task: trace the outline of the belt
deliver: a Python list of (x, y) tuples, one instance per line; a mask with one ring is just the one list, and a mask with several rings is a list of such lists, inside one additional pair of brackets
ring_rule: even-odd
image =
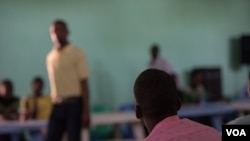
[(56, 104), (67, 103), (78, 102), (82, 100), (82, 97), (80, 96), (77, 96), (73, 97), (68, 97), (62, 98), (58, 98), (52, 101)]

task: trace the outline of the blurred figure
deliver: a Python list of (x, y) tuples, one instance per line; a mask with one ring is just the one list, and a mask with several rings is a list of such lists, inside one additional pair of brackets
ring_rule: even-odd
[(160, 46), (159, 48), (158, 44), (153, 44), (151, 47), (150, 51), (151, 59), (148, 65), (149, 68), (153, 68), (157, 69), (162, 70), (170, 74), (173, 74), (174, 72), (174, 70), (171, 63), (167, 60), (161, 56), (160, 51)]
[[(49, 117), (51, 110), (52, 105), (50, 96), (48, 95), (44, 95), (42, 89), (43, 91), (43, 87), (44, 83), (42, 78), (40, 77), (36, 77), (32, 80), (31, 87), (32, 91), (30, 95), (26, 98), (24, 98), (21, 102), (20, 114), (20, 118), (22, 121), (31, 119), (34, 120), (47, 120)], [(44, 140), (46, 133), (47, 130), (45, 129), (44, 129), (36, 131), (34, 130), (28, 133), (31, 135), (31, 140), (41, 141)]]
[[(209, 98), (208, 97), (208, 92), (206, 89), (203, 84), (203, 76), (201, 71), (196, 69), (195, 69), (191, 72), (190, 77), (190, 83), (188, 87), (187, 87), (183, 93), (182, 97), (183, 101), (183, 103), (196, 103), (202, 105), (207, 103)], [(212, 126), (212, 124), (209, 116), (202, 116), (194, 118), (190, 118), (191, 120), (210, 126)]]
[(201, 71), (195, 69), (195, 70), (192, 71), (190, 77), (190, 82), (189, 86), (185, 89), (184, 102), (191, 103), (198, 103), (202, 104), (202, 103), (206, 102), (206, 101), (208, 97), (208, 93), (203, 84), (203, 77)]
[(32, 82), (31, 84), (32, 92), (30, 95), (21, 102), (21, 111), (20, 109), (22, 119), (30, 119), (41, 120), (48, 119), (51, 111), (51, 105), (52, 107), (51, 100), (51, 99), (49, 95), (44, 95), (42, 90), (43, 88), (44, 83), (41, 77), (35, 77)]
[(47, 68), (51, 91), (51, 96), (53, 104), (53, 107), (49, 121), (47, 136), (46, 141), (60, 141), (62, 138), (65, 131), (69, 141), (81, 141), (81, 132), (82, 126), (85, 128), (89, 128), (90, 121), (89, 96), (88, 82), (89, 72), (84, 52), (79, 48), (76, 47), (72, 44), (67, 39), (69, 32), (66, 22), (60, 20), (56, 20), (51, 24), (50, 29), (50, 35), (54, 46), (47, 56), (46, 61)]
[(0, 121), (5, 120), (17, 120), (19, 115), (18, 116), (19, 104), (19, 98), (15, 96), (14, 97), (13, 90), (14, 92), (13, 84), (10, 80), (6, 79), (7, 80), (3, 80), (0, 84), (0, 117)]
[[(248, 89), (249, 86), (248, 81), (247, 82), (243, 87), (239, 94), (238, 96), (237, 94), (237, 99), (243, 100), (246, 99), (250, 98), (249, 96)], [(250, 73), (250, 70), (247, 72)]]
[[(238, 125), (236, 124), (241, 125), (250, 125), (250, 114), (244, 116), (242, 116), (230, 121), (230, 122), (227, 123), (229, 124), (234, 124)], [(249, 70), (248, 77), (248, 87), (247, 92), (248, 90), (248, 96), (250, 96), (250, 72)]]
[(136, 101), (136, 115), (144, 124), (147, 128), (150, 134), (143, 141), (170, 141), (174, 140), (189, 141), (201, 141), (199, 140), (208, 141), (221, 141), (221, 136), (219, 132), (215, 129), (187, 119), (180, 119), (177, 114), (177, 111), (181, 108), (181, 103), (177, 95), (176, 86), (174, 81), (172, 77), (164, 71), (156, 69), (149, 69), (142, 72), (137, 78), (134, 85), (134, 93)]
[(249, 98), (248, 95), (248, 84), (246, 84), (246, 86), (245, 84), (237, 97), (237, 99), (243, 100), (244, 99), (248, 99)]
[[(13, 84), (11, 80), (5, 79), (0, 84), (0, 123), (6, 120), (17, 120), (19, 115), (18, 116), (19, 102), (19, 97), (18, 99), (15, 95), (14, 97), (14, 89)], [(1, 134), (0, 137), (0, 141), (10, 141), (11, 134)]]

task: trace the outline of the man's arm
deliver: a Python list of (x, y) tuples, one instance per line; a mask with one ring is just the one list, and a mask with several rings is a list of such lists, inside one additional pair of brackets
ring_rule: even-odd
[(83, 114), (82, 112), (83, 116), (82, 114), (83, 122), (83, 127), (88, 128), (89, 128), (90, 124), (90, 116), (89, 101), (89, 91), (87, 79), (82, 79), (80, 83), (81, 83), (81, 89), (83, 100)]

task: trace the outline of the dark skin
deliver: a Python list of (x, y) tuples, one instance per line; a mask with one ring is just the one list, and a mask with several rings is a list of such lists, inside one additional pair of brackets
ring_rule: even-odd
[(151, 53), (152, 61), (156, 59), (158, 56), (159, 52), (159, 48), (157, 46), (153, 46), (151, 49)]
[[(4, 83), (2, 83), (0, 84), (1, 90), (1, 97), (6, 98), (4, 99), (9, 99), (13, 98), (13, 91), (11, 87)], [(18, 115), (19, 117), (18, 113), (12, 113), (11, 112), (10, 117), (7, 118), (14, 120), (18, 119)], [(4, 120), (8, 117), (3, 116), (5, 115), (0, 114), (0, 121), (3, 120)]]
[(68, 41), (67, 37), (69, 33), (68, 29), (62, 24), (56, 23), (58, 24), (54, 24), (50, 26), (50, 33), (51, 39), (55, 46), (55, 48), (57, 48), (59, 50), (63, 49), (69, 42)]
[(136, 80), (134, 86), (134, 92), (136, 105), (135, 109), (136, 115), (136, 117), (142, 121), (146, 127), (149, 133), (150, 133), (157, 124), (164, 119), (168, 117), (174, 116), (178, 116), (177, 113), (181, 106), (181, 101), (177, 94), (177, 92), (175, 82), (171, 75), (170, 75), (163, 71), (156, 69), (148, 69), (141, 73)]
[[(154, 120), (147, 117), (144, 113), (145, 113), (144, 109), (141, 108), (140, 105), (136, 104), (136, 110), (135, 108), (136, 116), (136, 117), (142, 121), (142, 122), (146, 127), (149, 133), (150, 132), (151, 132), (156, 125), (162, 120), (167, 117), (172, 116), (174, 115), (170, 114), (167, 114), (163, 117), (159, 118), (159, 120)], [(176, 111), (178, 111), (179, 110), (181, 106), (181, 101), (179, 97), (177, 100), (177, 104)]]
[(33, 97), (37, 97), (41, 96), (42, 90), (43, 88), (43, 84), (40, 82), (34, 82), (32, 85), (32, 95)]
[(83, 116), (82, 114), (83, 119), (83, 123), (84, 127), (89, 128), (90, 124), (90, 118), (89, 103), (89, 94), (88, 83), (86, 79), (85, 80), (81, 80), (82, 91), (83, 103)]
[[(32, 92), (32, 98), (35, 106), (37, 103), (36, 104), (37, 100), (36, 99), (43, 94), (42, 93), (43, 86), (42, 82), (36, 81), (31, 84)], [(28, 118), (35, 119), (38, 108), (37, 110), (36, 108), (30, 111), (25, 111), (21, 114), (20, 119), (22, 120), (26, 120)], [(27, 103), (26, 102), (26, 107), (30, 106)]]
[(198, 72), (198, 73), (195, 74), (192, 79), (191, 86), (193, 89), (196, 89), (197, 86), (202, 83), (202, 74)]
[[(32, 92), (33, 90), (32, 94), (34, 105), (37, 105), (36, 101), (37, 103), (37, 98), (42, 95), (42, 91), (43, 85), (41, 82), (34, 82), (32, 85), (32, 89), (33, 87)], [(35, 118), (38, 111), (37, 107), (31, 111), (30, 110), (30, 114), (29, 112), (31, 118)]]
[[(60, 50), (64, 49), (69, 42), (67, 38), (69, 33), (69, 32), (66, 26), (62, 24), (58, 23), (56, 24), (52, 24), (50, 27), (50, 35), (56, 49), (60, 51)], [(89, 128), (90, 124), (90, 119), (89, 102), (89, 94), (88, 83), (87, 79), (82, 79), (84, 80), (80, 80), (81, 90), (83, 101), (83, 106), (82, 119), (83, 125), (85, 128)]]

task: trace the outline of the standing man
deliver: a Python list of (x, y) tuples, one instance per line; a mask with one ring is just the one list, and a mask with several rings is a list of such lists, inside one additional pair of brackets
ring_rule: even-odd
[(172, 74), (171, 75), (175, 73), (171, 63), (166, 59), (161, 56), (160, 53), (160, 46), (159, 48), (158, 44), (153, 44), (151, 47), (150, 51), (151, 59), (149, 62), (148, 67), (151, 68), (162, 70), (168, 73), (168, 74)]
[(177, 87), (179, 91), (182, 91), (181, 84), (179, 80), (177, 72), (175, 72), (175, 71), (172, 64), (169, 60), (165, 58), (161, 55), (161, 51), (159, 45), (155, 43), (154, 45), (153, 43), (150, 49), (150, 53), (151, 59), (148, 64), (148, 68), (158, 69), (164, 71), (172, 76), (175, 80)]
[(46, 141), (61, 141), (64, 132), (66, 131), (68, 137), (68, 141), (81, 141), (81, 132), (82, 126), (88, 128), (90, 124), (89, 98), (88, 82), (89, 72), (86, 59), (84, 53), (81, 49), (76, 47), (70, 43), (67, 38), (69, 33), (67, 25), (64, 21), (60, 20), (54, 21), (50, 27), (50, 34), (54, 47), (47, 56), (46, 64), (47, 68), (51, 91), (51, 96), (53, 104), (52, 112), (49, 120), (48, 131)]

